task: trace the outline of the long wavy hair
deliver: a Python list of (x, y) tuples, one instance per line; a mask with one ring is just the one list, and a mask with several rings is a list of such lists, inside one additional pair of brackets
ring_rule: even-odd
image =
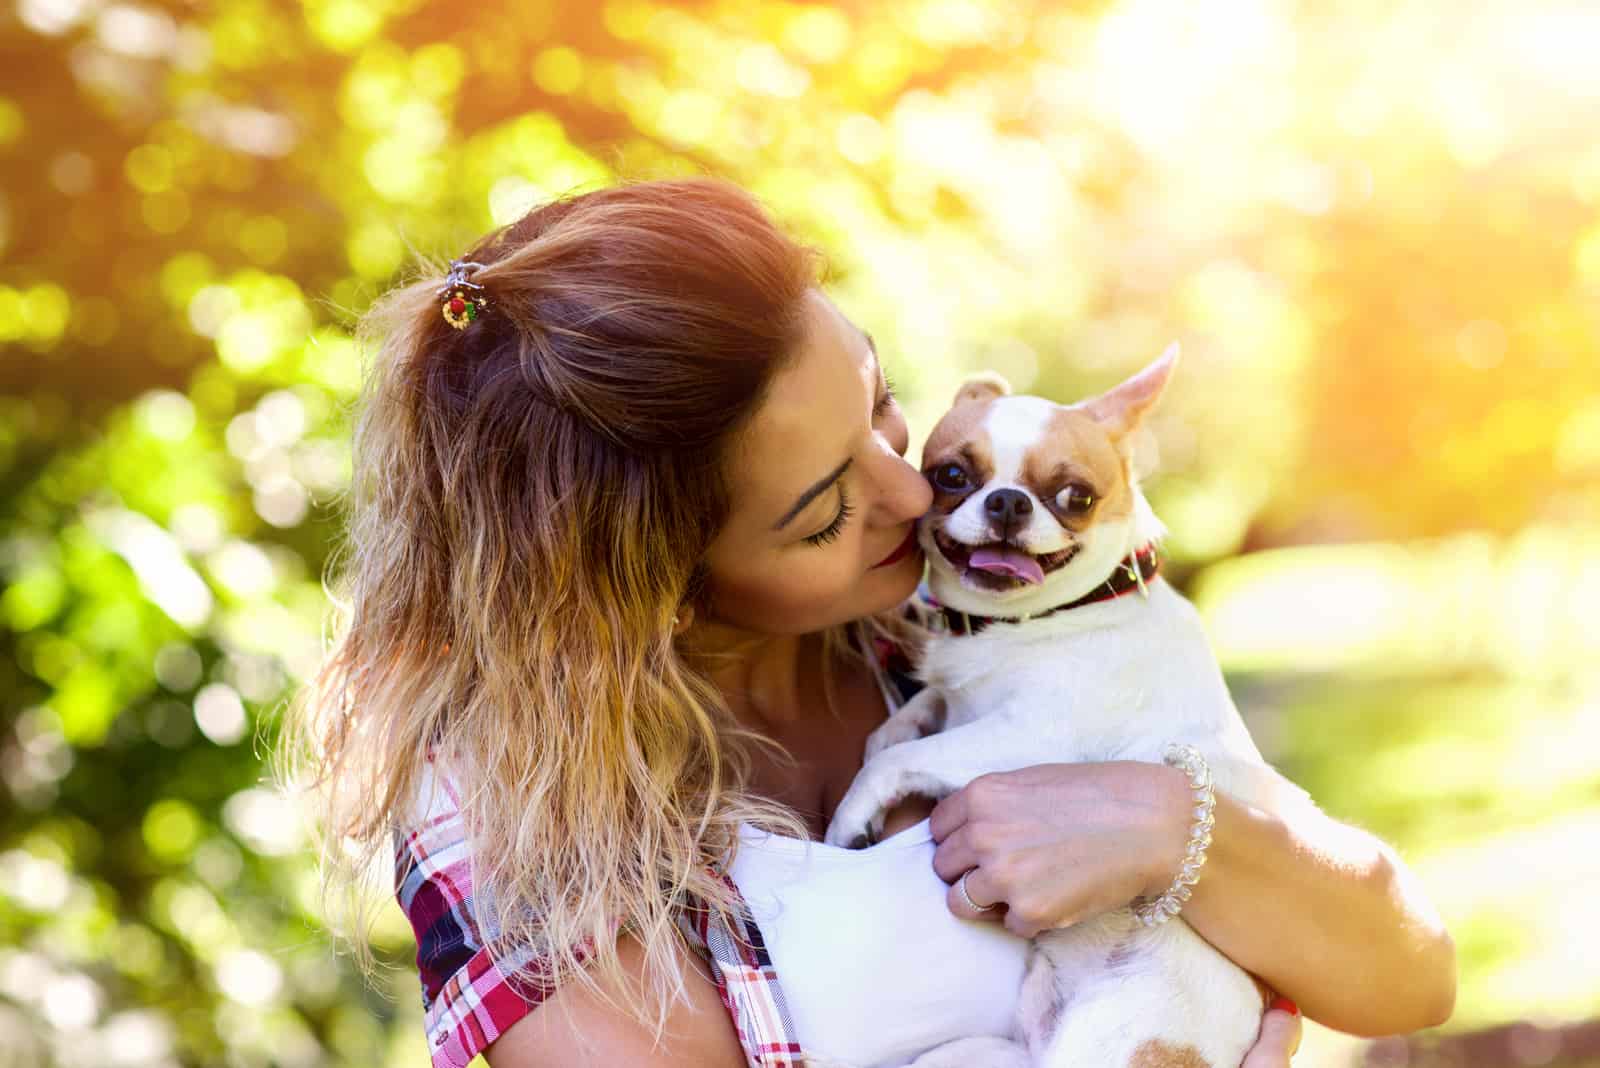
[[(692, 900), (732, 918), (738, 898), (718, 873), (735, 848), (740, 821), (805, 838), (804, 824), (789, 808), (746, 792), (753, 746), (777, 744), (737, 724), (715, 687), (674, 641), (674, 616), (705, 595), (704, 556), (730, 508), (723, 460), (798, 341), (803, 294), (818, 281), (819, 258), (784, 235), (748, 195), (721, 181), (686, 180), (621, 185), (544, 205), (470, 249), (489, 308), (457, 332), (441, 316), (441, 266), (380, 299), (357, 331), (370, 362), (356, 428), (348, 536), (335, 585), (343, 616), (330, 657), (293, 709), (284, 735), (289, 773), (318, 799), (326, 891), (352, 890), (333, 904), (355, 907), (357, 953), (365, 947), (362, 874), (383, 863), (442, 769), (456, 785), (471, 837), (477, 907), (495, 906), (493, 951), (531, 947), (546, 960), (547, 980), (621, 988), (615, 934), (625, 929), (641, 941), (658, 1036), (671, 999), (684, 993), (675, 953), (676, 919)], [(649, 1024), (645, 1003), (622, 1007)]]

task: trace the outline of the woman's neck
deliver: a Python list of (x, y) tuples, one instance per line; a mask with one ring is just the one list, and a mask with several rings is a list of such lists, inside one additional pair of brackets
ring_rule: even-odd
[(814, 715), (820, 705), (823, 644), (820, 634), (784, 635), (761, 634), (718, 623), (700, 623), (689, 637), (689, 646), (740, 722), (771, 735), (781, 734), (786, 727)]

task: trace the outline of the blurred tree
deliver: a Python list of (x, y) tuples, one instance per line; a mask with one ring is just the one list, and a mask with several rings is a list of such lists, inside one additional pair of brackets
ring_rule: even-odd
[[(318, 581), (338, 534), (337, 500), (347, 469), (345, 412), (359, 381), (348, 321), (422, 253), (445, 257), (546, 197), (622, 178), (713, 171), (746, 183), (831, 258), (835, 293), (874, 332), (923, 427), (971, 367), (996, 366), (1019, 386), (1066, 398), (1110, 383), (1182, 335), (1186, 365), (1162, 423), (1166, 477), (1157, 488), (1181, 558), (1203, 563), (1250, 543), (1517, 527), (1537, 517), (1594, 520), (1600, 444), (1595, 298), (1600, 289), (1600, 157), (1585, 138), (1531, 118), (1599, 88), (1589, 66), (1568, 61), (1557, 13), (1484, 0), (1467, 17), (1417, 4), (1323, 12), (1244, 2), (1207, 16), (1182, 3), (911, 0), (883, 5), (768, 2), (453, 4), (420, 0), (176, 3), (21, 0), (0, 19), (0, 565), (7, 583), (0, 601), (0, 773), (9, 801), (0, 817), (0, 912), (0, 1039), (68, 1063), (233, 1064), (373, 1063), (375, 1049), (416, 1061), (415, 1026), (385, 1038), (396, 1011), (327, 957), (298, 824), (260, 779), (274, 708), (315, 665), (324, 600)], [(1554, 42), (1524, 67), (1500, 57), (1511, 19)], [(394, 986), (414, 1014), (414, 977), (401, 967)], [(401, 954), (406, 932), (383, 928), (379, 948)]]

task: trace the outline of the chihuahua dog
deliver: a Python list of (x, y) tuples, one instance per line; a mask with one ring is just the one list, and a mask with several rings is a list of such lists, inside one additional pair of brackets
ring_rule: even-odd
[[(941, 798), (983, 774), (1048, 762), (1161, 761), (1169, 744), (1190, 744), (1203, 754), (1218, 790), (1271, 812), (1311, 803), (1306, 795), (1267, 765), (1245, 729), (1192, 606), (1157, 573), (1156, 546), (1165, 531), (1140, 489), (1134, 464), (1136, 439), (1177, 363), (1177, 347), (1104, 395), (1070, 406), (1011, 393), (1003, 380), (988, 375), (966, 383), (924, 447), (923, 469), (936, 494), (917, 535), (928, 557), (930, 590), (944, 610), (948, 631), (930, 640), (919, 672), (928, 686), (868, 738), (865, 764), (833, 815), (826, 841), (849, 847), (879, 838), (885, 811), (910, 794)], [(1044, 931), (1033, 941), (1012, 1038), (980, 1037), (954, 1041), (922, 1054), (912, 1068), (1237, 1068), (1257, 1035), (1263, 1002), (1253, 979), (1177, 918), (1149, 928), (1127, 907), (1059, 930)]]

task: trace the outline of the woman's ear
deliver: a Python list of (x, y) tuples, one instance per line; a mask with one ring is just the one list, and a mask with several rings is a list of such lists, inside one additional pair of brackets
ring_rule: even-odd
[(694, 616), (694, 609), (691, 604), (685, 603), (680, 605), (673, 621), (673, 635), (677, 637), (685, 633), (692, 624)]

